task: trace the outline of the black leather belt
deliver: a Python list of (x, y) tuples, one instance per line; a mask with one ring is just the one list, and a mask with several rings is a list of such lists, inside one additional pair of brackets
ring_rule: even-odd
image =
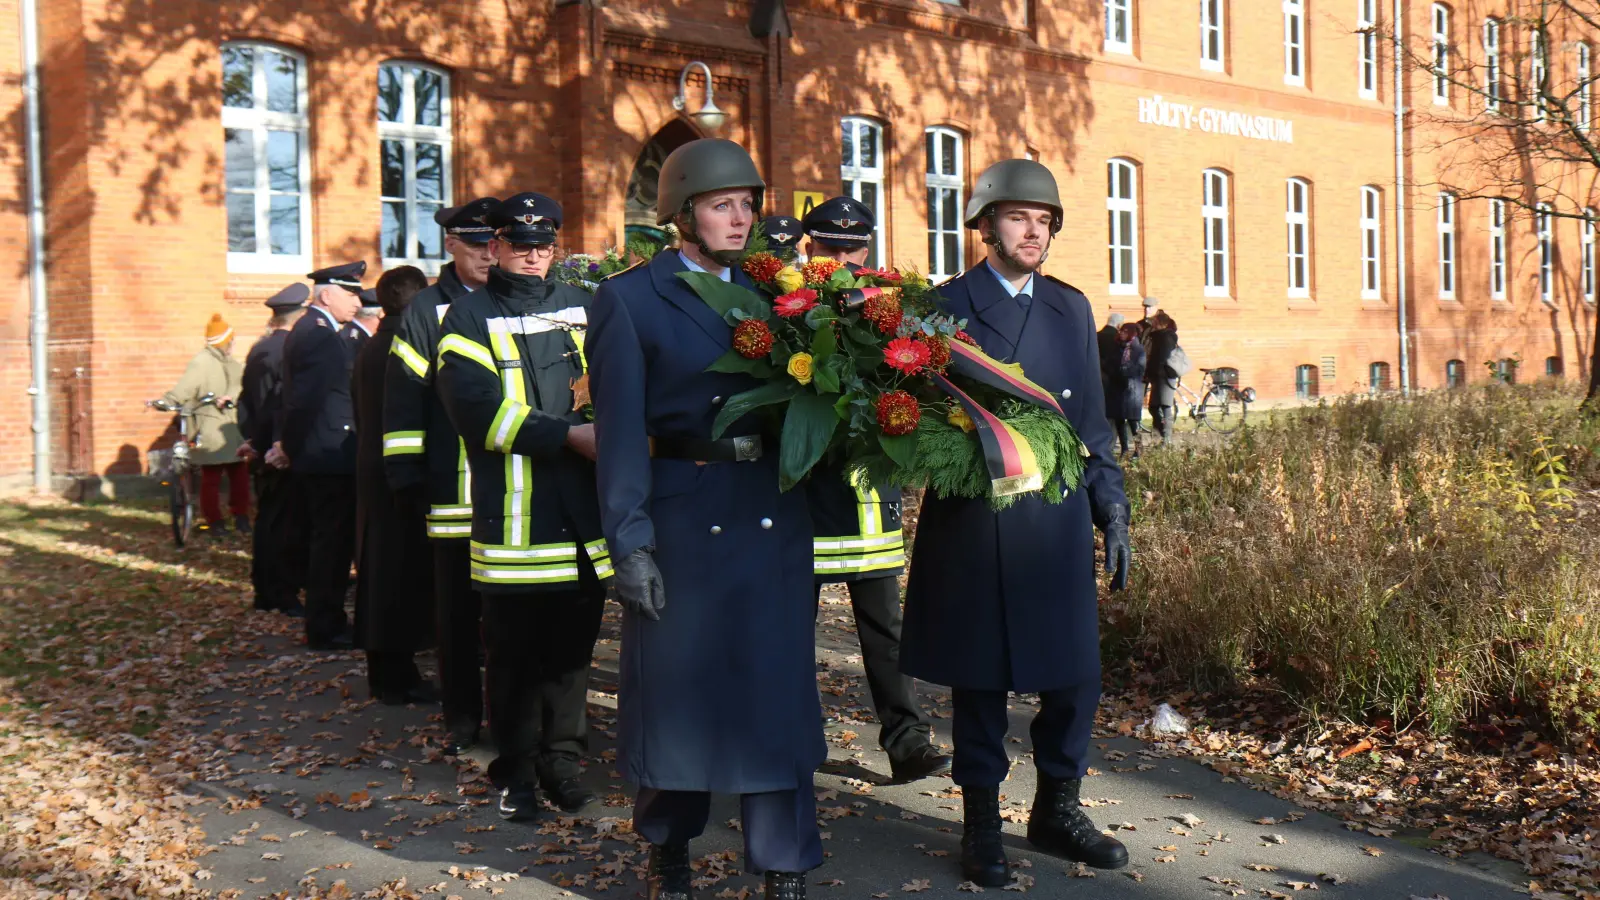
[(677, 437), (651, 437), (651, 454), (657, 458), (690, 460), (698, 462), (743, 462), (759, 460), (764, 454), (763, 440), (759, 434), (714, 440)]

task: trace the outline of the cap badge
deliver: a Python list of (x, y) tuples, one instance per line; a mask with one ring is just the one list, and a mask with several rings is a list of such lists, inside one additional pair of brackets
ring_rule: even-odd
[(785, 243), (789, 241), (794, 236), (786, 232), (780, 232), (772, 235), (773, 239)]
[(525, 206), (531, 208), (536, 205), (536, 201), (532, 198), (527, 198), (524, 200)]
[(538, 222), (545, 220), (545, 217), (534, 214), (524, 214), (512, 217), (516, 220), (521, 222), (525, 225), (531, 226)]
[(831, 222), (841, 228), (850, 228), (863, 224), (857, 220), (846, 218), (839, 219), (831, 220)]

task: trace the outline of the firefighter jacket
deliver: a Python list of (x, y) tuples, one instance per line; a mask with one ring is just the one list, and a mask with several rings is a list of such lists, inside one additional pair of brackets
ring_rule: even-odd
[(466, 448), (435, 391), (434, 379), (440, 326), (452, 303), (470, 292), (456, 275), (453, 262), (442, 267), (437, 283), (417, 293), (404, 314), (390, 350), (384, 374), (383, 451), (385, 472), (391, 491), (423, 487), (428, 499), (427, 534), (433, 538), (467, 539), (471, 530), (470, 484)]
[(574, 409), (573, 382), (583, 374), (582, 338), (590, 296), (578, 288), (530, 276), (507, 274), (495, 268), (485, 288), (454, 301), (442, 324), (436, 366), (436, 391), (465, 444), (471, 476), (471, 571), (474, 585), (485, 594), (569, 590), (611, 575), (610, 558), (601, 533), (594, 464), (564, 446), (569, 428), (585, 421)]
[(898, 487), (877, 488), (856, 473), (853, 477), (836, 464), (818, 463), (805, 485), (814, 524), (814, 574), (819, 584), (898, 576), (905, 565), (904, 541), (901, 526), (901, 496)]

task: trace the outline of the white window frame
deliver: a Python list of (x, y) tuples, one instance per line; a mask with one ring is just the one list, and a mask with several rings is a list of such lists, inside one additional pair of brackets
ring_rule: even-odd
[[(251, 252), (227, 251), (227, 271), (244, 273), (303, 273), (310, 267), (312, 230), (309, 98), (307, 60), (303, 54), (276, 44), (252, 41), (229, 41), (224, 46), (253, 49), (252, 96), (258, 105), (250, 109), (221, 105), (222, 129), (252, 132), (255, 167), (255, 233), (257, 250)], [(298, 137), (299, 213), (299, 253), (279, 254), (271, 252), (270, 213), (270, 174), (267, 156), (268, 135), (270, 131), (294, 132)], [(273, 112), (266, 109), (267, 74), (263, 64), (263, 51), (280, 54), (296, 61), (296, 113)], [(224, 175), (224, 195), (228, 191)], [(228, 239), (225, 227), (224, 242)]]
[[(885, 170), (884, 157), (883, 124), (873, 119), (859, 116), (846, 116), (841, 119), (841, 133), (846, 127), (853, 130), (852, 146), (858, 148), (856, 160), (842, 160), (840, 172), (843, 192), (867, 205), (874, 212), (873, 253), (868, 266), (882, 267), (886, 258), (885, 238), (887, 233), (885, 208), (883, 203)], [(859, 151), (863, 134), (869, 134), (873, 143), (875, 166), (862, 165)]]
[[(929, 190), (954, 191), (954, 205), (957, 221), (942, 222), (941, 213), (944, 204), (939, 202), (928, 204), (928, 228), (930, 235), (938, 235), (941, 239), (934, 244), (938, 252), (929, 255), (929, 276), (941, 279), (952, 277), (960, 271), (964, 263), (965, 243), (965, 230), (960, 219), (963, 213), (964, 199), (964, 135), (954, 129), (942, 126), (925, 128), (925, 170), (937, 168), (942, 154), (935, 153), (928, 156), (926, 149), (928, 137), (933, 136), (936, 147), (946, 137), (953, 137), (956, 143), (955, 161), (956, 173), (926, 172), (925, 185)], [(951, 233), (956, 236), (956, 258), (952, 260), (943, 259), (944, 236)]]
[(1289, 85), (1304, 86), (1306, 82), (1306, 20), (1303, 0), (1281, 0), (1284, 19), (1284, 83)]
[(1449, 80), (1450, 62), (1449, 23), (1450, 9), (1444, 3), (1433, 3), (1431, 9), (1432, 39), (1432, 95), (1434, 106), (1448, 106), (1450, 101), (1450, 85)]
[[(1231, 298), (1231, 268), (1230, 245), (1231, 241), (1230, 200), (1230, 175), (1221, 169), (1210, 168), (1203, 171), (1202, 194), (1204, 297)], [(1220, 194), (1221, 204), (1212, 202), (1213, 194)], [(1213, 223), (1220, 221), (1220, 228)], [(1213, 189), (1220, 186), (1220, 192)]]
[[(1200, 31), (1201, 43), (1200, 66), (1203, 70), (1220, 72), (1225, 70), (1227, 49), (1226, 32), (1227, 0), (1200, 0)], [(1209, 52), (1213, 39), (1216, 46), (1216, 52), (1214, 58)]]
[(383, 265), (386, 269), (402, 265), (414, 265), (435, 276), (448, 257), (443, 253), (443, 236), (440, 240), (441, 258), (426, 258), (419, 255), (418, 225), (425, 219), (431, 223), (431, 215), (419, 218), (415, 184), (417, 143), (440, 146), (442, 187), (441, 209), (449, 207), (453, 198), (452, 81), (449, 71), (435, 66), (403, 59), (384, 61), (378, 68), (393, 67), (401, 69), (402, 85), (401, 117), (414, 121), (416, 117), (415, 74), (419, 69), (441, 77), (440, 124), (436, 126), (411, 124), (407, 122), (386, 122), (376, 118), (380, 152), (383, 141), (401, 141), (404, 146), (404, 197), (382, 195), (382, 178), (380, 170), (380, 244), (382, 205), (389, 202), (405, 202), (407, 256), (383, 257)]
[(1547, 43), (1542, 32), (1536, 29), (1530, 33), (1528, 101), (1533, 106), (1533, 117), (1536, 122), (1544, 122), (1548, 118), (1548, 114), (1541, 85), (1545, 82), (1548, 72), (1548, 58)]
[(1360, 297), (1365, 300), (1380, 300), (1382, 296), (1382, 194), (1378, 187), (1369, 185), (1360, 188), (1359, 230), (1361, 243), (1360, 252), (1362, 275)]
[[(1134, 18), (1134, 0), (1104, 0), (1104, 26), (1105, 32), (1104, 49), (1106, 53), (1133, 54)], [(1114, 36), (1117, 19), (1120, 19), (1126, 40), (1116, 40)]]
[(1288, 298), (1307, 298), (1311, 296), (1312, 271), (1311, 185), (1306, 179), (1296, 177), (1286, 180), (1286, 258)]
[(1484, 20), (1482, 40), (1484, 52), (1485, 108), (1487, 112), (1499, 112), (1503, 95), (1503, 79), (1501, 69), (1501, 21), (1491, 17)]
[(1547, 203), (1537, 203), (1536, 208), (1535, 225), (1539, 256), (1539, 287), (1541, 300), (1547, 304), (1554, 305), (1554, 259), (1555, 251), (1554, 218), (1551, 205)]
[(1437, 220), (1439, 267), (1438, 297), (1442, 300), (1455, 300), (1458, 275), (1457, 268), (1459, 255), (1456, 240), (1458, 216), (1458, 198), (1451, 193), (1441, 192), (1438, 196)]
[(1489, 221), (1490, 251), (1489, 255), (1490, 295), (1492, 300), (1505, 300), (1507, 296), (1507, 238), (1506, 201), (1500, 198), (1490, 198), (1489, 203)]
[(1364, 99), (1376, 99), (1379, 77), (1377, 0), (1358, 0), (1358, 95)]
[(1592, 208), (1585, 208), (1582, 230), (1581, 275), (1582, 293), (1586, 304), (1595, 305), (1597, 297), (1596, 249), (1596, 210)]
[(1592, 71), (1592, 47), (1586, 42), (1578, 42), (1576, 46), (1576, 74), (1578, 82), (1577, 100), (1579, 107), (1577, 114), (1577, 128), (1586, 132), (1591, 128), (1593, 120)]
[[(1138, 166), (1130, 160), (1118, 157), (1107, 161), (1108, 261), (1108, 293), (1114, 295), (1137, 295), (1139, 291), (1139, 252), (1140, 244), (1139, 175)], [(1122, 173), (1126, 173), (1129, 186), (1128, 197), (1119, 196), (1118, 184)], [(1126, 271), (1122, 271), (1117, 259), (1125, 252), (1131, 261)], [(1124, 214), (1128, 217), (1128, 234), (1117, 223)]]

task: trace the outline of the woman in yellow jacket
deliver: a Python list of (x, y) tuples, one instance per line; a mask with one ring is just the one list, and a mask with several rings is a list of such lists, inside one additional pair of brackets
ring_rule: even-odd
[[(241, 533), (248, 532), (250, 492), (247, 463), (236, 455), (243, 440), (234, 403), (241, 389), (242, 364), (231, 356), (234, 332), (220, 314), (214, 314), (206, 327), (206, 348), (192, 358), (177, 385), (163, 396), (168, 403), (195, 410), (189, 431), (194, 444), (190, 459), (201, 468), (201, 513), (213, 532), (225, 531), (227, 526), (220, 507), (221, 478), (226, 472), (229, 483), (229, 511)], [(197, 400), (208, 393), (215, 397), (206, 405), (195, 407)]]

